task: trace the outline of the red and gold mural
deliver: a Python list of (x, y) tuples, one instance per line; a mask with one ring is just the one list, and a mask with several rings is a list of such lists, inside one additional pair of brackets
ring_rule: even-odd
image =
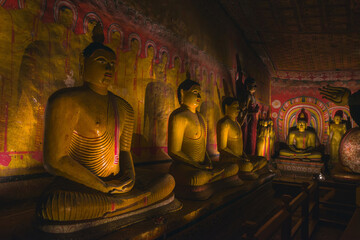
[[(92, 40), (94, 26), (99, 23), (102, 27), (105, 43), (117, 53), (116, 76), (110, 87), (111, 92), (124, 98), (133, 106), (135, 113), (135, 125), (132, 148), (135, 163), (169, 159), (167, 152), (167, 128), (168, 116), (178, 105), (176, 91), (178, 84), (186, 78), (186, 72), (190, 73), (191, 77), (202, 84), (203, 102), (199, 110), (207, 117), (209, 131), (208, 140), (210, 154), (216, 154), (216, 121), (221, 118), (220, 103), (222, 97), (233, 92), (226, 90), (225, 86), (232, 90), (234, 83), (231, 69), (186, 39), (180, 37), (126, 5), (117, 1), (41, 0), (2, 0), (0, 4), (0, 16), (2, 23), (0, 34), (0, 123), (0, 177), (43, 172), (42, 157), (44, 114), (48, 97), (58, 89), (82, 85), (79, 71), (82, 51)], [(259, 81), (268, 84), (267, 74), (260, 74)], [(229, 54), (228, 59), (234, 59)]]
[[(308, 125), (315, 129), (321, 144), (327, 145), (329, 138), (328, 132), (329, 123), (334, 117), (335, 112), (341, 109), (344, 113), (344, 120), (350, 120), (350, 125), (355, 127), (355, 122), (349, 119), (350, 114), (348, 106), (338, 106), (321, 97), (318, 89), (323, 86), (330, 84), (333, 86), (339, 86), (357, 90), (359, 81), (348, 78), (342, 80), (336, 79), (340, 73), (336, 74), (332, 72), (328, 72), (326, 76), (325, 73), (302, 73), (303, 76), (309, 77), (309, 75), (320, 77), (321, 76), (326, 77), (322, 79), (315, 78), (306, 80), (295, 78), (299, 74), (291, 73), (293, 74), (281, 75), (284, 79), (276, 78), (273, 79), (271, 89), (271, 110), (273, 119), (275, 119), (275, 128), (278, 141), (285, 143), (289, 128), (296, 126), (296, 119), (302, 108), (304, 107), (309, 117)], [(356, 74), (347, 74), (343, 73), (341, 76), (346, 77), (355, 76)]]

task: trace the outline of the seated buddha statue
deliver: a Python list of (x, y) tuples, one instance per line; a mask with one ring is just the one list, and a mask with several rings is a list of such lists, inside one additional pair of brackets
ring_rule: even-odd
[(336, 163), (339, 162), (339, 148), (342, 137), (345, 134), (346, 130), (346, 124), (342, 122), (343, 115), (343, 111), (339, 110), (337, 110), (334, 117), (334, 122), (330, 124), (328, 132), (330, 136), (329, 144), (330, 146), (330, 159), (332, 163)]
[(230, 162), (238, 164), (239, 168), (239, 174), (240, 178), (249, 178), (254, 179), (258, 178), (257, 172), (268, 164), (265, 158), (260, 156), (247, 156), (243, 151), (243, 139), (241, 126), (237, 120), (240, 110), (239, 104), (236, 98), (228, 97), (223, 100), (222, 105), (222, 109), (225, 115), (223, 118), (218, 121), (217, 126), (217, 142), (218, 150), (220, 153), (220, 162)]
[(130, 150), (134, 123), (134, 113), (132, 107), (123, 99), (106, 90), (114, 77), (114, 65), (116, 61), (116, 56), (113, 50), (99, 42), (92, 42), (83, 52), (81, 70), (84, 83), (82, 87), (77, 87), (62, 89), (52, 94), (48, 100), (45, 117), (44, 152), (44, 166), (47, 171), (56, 176), (55, 181), (43, 195), (38, 205), (37, 214), (42, 222), (69, 222), (89, 220), (96, 220), (116, 216), (142, 208), (161, 202), (171, 202), (173, 198), (174, 179), (170, 174), (163, 175), (137, 171), (136, 175)]
[(297, 121), (297, 130), (290, 130), (288, 136), (287, 141), (288, 149), (284, 149), (280, 150), (280, 157), (296, 159), (320, 161), (322, 156), (321, 152), (314, 150), (317, 146), (317, 137), (315, 132), (307, 128), (307, 124), (308, 120), (307, 114), (303, 108), (298, 116)]
[[(199, 83), (188, 79), (180, 84), (177, 91), (180, 107), (172, 112), (169, 118), (168, 133), (168, 152), (173, 161), (169, 171), (174, 177), (176, 181), (176, 195), (185, 198), (197, 198), (204, 189), (211, 188), (212, 184), (221, 180), (228, 181), (233, 180), (241, 185), (241, 181), (237, 176), (239, 167), (236, 163), (226, 162), (213, 162), (209, 157), (206, 151), (206, 142), (207, 128), (205, 118), (196, 110), (200, 103), (201, 97), (201, 89)], [(210, 194), (198, 198), (206, 199), (212, 195)]]

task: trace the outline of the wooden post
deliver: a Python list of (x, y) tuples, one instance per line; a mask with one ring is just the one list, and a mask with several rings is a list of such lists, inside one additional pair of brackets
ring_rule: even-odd
[(308, 190), (309, 183), (305, 182), (304, 181), (302, 188), (304, 192), (306, 195), (306, 197), (302, 203), (302, 214), (301, 219), (302, 217), (301, 230), (301, 239), (304, 240), (308, 240), (309, 238), (309, 199), (310, 201), (309, 194), (309, 188)]
[(282, 198), (282, 200), (284, 204), (284, 208), (289, 212), (289, 216), (286, 218), (282, 225), (281, 234), (281, 239), (283, 240), (287, 240), (291, 239), (292, 213), (290, 212), (290, 208), (289, 204), (291, 201), (292, 197), (289, 195), (283, 195)]
[(315, 178), (314, 184), (316, 184), (314, 194), (314, 199), (315, 203), (313, 211), (312, 218), (317, 221), (319, 220), (319, 201), (320, 203), (319, 194), (319, 183), (318, 178)]

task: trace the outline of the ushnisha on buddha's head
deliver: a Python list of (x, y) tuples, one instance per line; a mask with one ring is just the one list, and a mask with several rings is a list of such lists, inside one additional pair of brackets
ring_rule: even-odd
[(112, 49), (104, 45), (100, 42), (92, 42), (89, 46), (85, 48), (82, 55), (83, 59), (81, 69), (81, 73), (83, 77), (84, 84), (88, 85), (91, 89), (100, 94), (107, 94), (107, 89), (110, 83), (113, 81), (115, 70), (116, 55)]
[(188, 79), (184, 80), (179, 86), (177, 90), (178, 98), (180, 104), (187, 107), (193, 112), (195, 112), (197, 107), (200, 105), (201, 101), (201, 91), (200, 84), (192, 80)]
[(340, 124), (342, 120), (343, 116), (343, 112), (342, 110), (338, 110), (338, 112), (337, 110), (334, 116), (334, 120), (335, 124)]
[(222, 104), (222, 108), (223, 112), (226, 116), (228, 116), (233, 119), (234, 118), (235, 118), (239, 115), (240, 109), (239, 103), (237, 99), (232, 97), (227, 97), (223, 100)]
[(298, 116), (297, 121), (297, 127), (300, 132), (304, 132), (306, 130), (307, 126), (308, 119), (307, 114), (304, 109), (303, 108)]

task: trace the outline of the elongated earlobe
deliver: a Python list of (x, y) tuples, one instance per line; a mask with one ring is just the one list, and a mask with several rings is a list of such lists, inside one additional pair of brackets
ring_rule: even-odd
[(83, 79), (84, 69), (84, 57), (81, 53), (80, 58), (80, 69), (79, 73), (80, 79)]
[(181, 95), (180, 100), (180, 104), (183, 104), (183, 101), (184, 93), (182, 88), (180, 91), (180, 97)]

